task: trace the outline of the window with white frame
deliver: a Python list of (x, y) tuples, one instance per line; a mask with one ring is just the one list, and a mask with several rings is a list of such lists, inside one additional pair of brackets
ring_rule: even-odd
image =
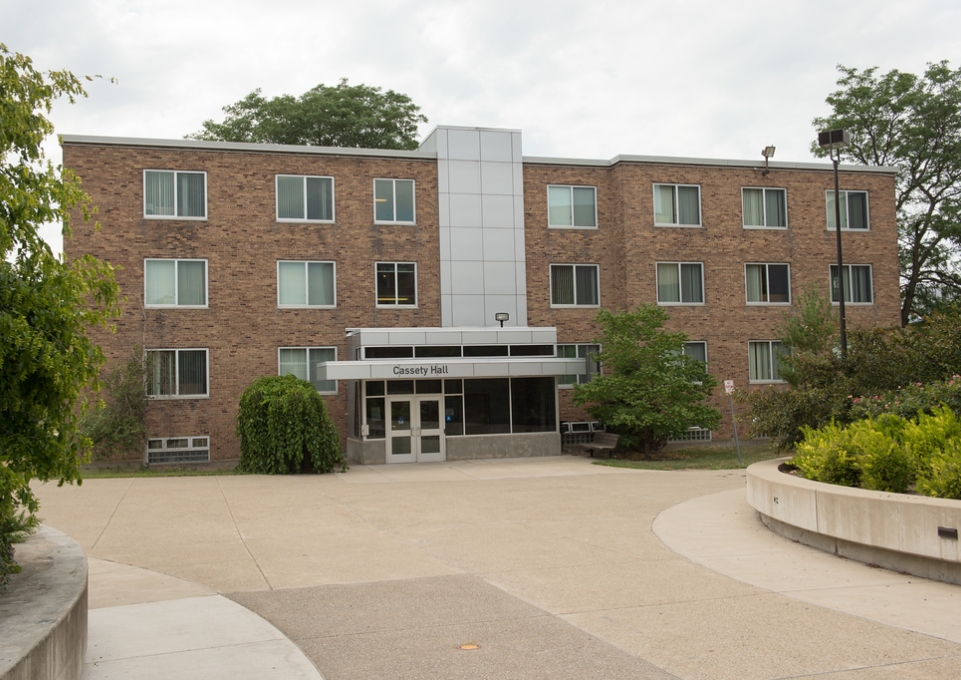
[(703, 277), (703, 263), (667, 262), (658, 262), (656, 266), (658, 304), (667, 305), (703, 304), (704, 300)]
[(190, 436), (186, 437), (152, 438), (147, 440), (147, 464), (161, 464), (203, 462), (209, 462), (209, 436)]
[(144, 304), (148, 307), (205, 307), (207, 303), (207, 260), (170, 259), (144, 259)]
[(746, 286), (746, 299), (748, 304), (790, 304), (790, 283), (789, 264), (745, 264)]
[(413, 180), (393, 179), (374, 179), (375, 223), (398, 223), (413, 224), (415, 220), (415, 185)]
[(318, 392), (326, 394), (335, 394), (337, 390), (337, 380), (319, 380), (317, 364), (327, 361), (336, 361), (336, 347), (308, 347), (288, 348), (279, 348), (278, 359), (279, 364), (278, 375), (291, 374), (303, 380), (309, 380)]
[[(863, 231), (869, 229), (868, 193), (864, 191), (840, 191), (839, 195), (841, 226), (841, 230), (850, 230)], [(836, 230), (835, 193), (832, 189), (825, 192), (826, 198), (827, 226), (828, 230)]]
[(283, 307), (335, 307), (335, 262), (289, 261), (278, 261), (278, 306)]
[(333, 177), (288, 175), (276, 175), (276, 204), (278, 221), (305, 221), (332, 222), (334, 218), (334, 182)]
[(206, 219), (206, 172), (188, 172), (164, 170), (144, 170), (144, 215), (149, 218), (192, 219)]
[(599, 305), (599, 266), (592, 264), (559, 264), (550, 266), (551, 307), (595, 306)]
[(749, 376), (750, 382), (777, 382), (782, 381), (779, 371), (779, 358), (787, 354), (780, 341), (751, 341), (749, 345)]
[(416, 263), (399, 263), (377, 262), (376, 267), (376, 306), (417, 306), (416, 268)]
[(654, 202), (655, 226), (701, 226), (700, 205), (700, 187), (696, 185), (664, 184), (654, 184)]
[(746, 228), (787, 228), (786, 209), (786, 190), (773, 188), (747, 188), (742, 188), (743, 225)]
[(206, 349), (151, 349), (146, 352), (147, 386), (147, 396), (154, 398), (203, 397), (208, 396), (208, 366)]
[(596, 204), (596, 187), (548, 185), (548, 207), (549, 227), (597, 228)]
[[(871, 265), (843, 265), (843, 277), (844, 297), (845, 303), (858, 304), (873, 304), (872, 281), (872, 270)], [(830, 265), (831, 289), (831, 298), (833, 303), (838, 303), (840, 299), (837, 272), (837, 265)]]
[(683, 353), (690, 357), (706, 364), (707, 362), (707, 343), (704, 341), (690, 341), (684, 343)]
[(584, 359), (585, 372), (577, 374), (571, 374), (558, 376), (558, 387), (571, 387), (575, 384), (589, 383), (593, 376), (601, 373), (601, 364), (595, 358), (600, 351), (600, 344), (558, 344), (556, 348), (556, 356), (560, 358), (567, 358), (572, 359), (577, 358)]

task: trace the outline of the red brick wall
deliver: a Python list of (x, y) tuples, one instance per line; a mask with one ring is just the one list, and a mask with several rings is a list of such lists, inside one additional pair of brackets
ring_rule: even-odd
[[(550, 308), (549, 267), (551, 263), (599, 263), (601, 304), (608, 309), (624, 309), (656, 301), (656, 261), (704, 262), (705, 305), (699, 306), (670, 306), (668, 328), (686, 332), (691, 340), (707, 341), (709, 368), (719, 380), (733, 379), (738, 388), (748, 388), (748, 341), (778, 339), (776, 327), (790, 307), (746, 305), (744, 263), (789, 263), (792, 300), (813, 280), (828, 290), (830, 263), (836, 261), (835, 233), (827, 230), (824, 191), (833, 188), (832, 171), (774, 170), (762, 177), (760, 169), (631, 163), (625, 162), (610, 168), (557, 165), (525, 165), (525, 211), (529, 324), (558, 327), (558, 343), (590, 342), (600, 334), (594, 320), (597, 309)], [(894, 176), (877, 173), (841, 173), (840, 187), (869, 191), (870, 232), (843, 232), (844, 263), (873, 265), (874, 304), (869, 306), (847, 305), (848, 325), (888, 326), (900, 323)], [(598, 230), (547, 229), (546, 185), (551, 183), (597, 186)], [(654, 227), (653, 190), (654, 183), (696, 184), (701, 186), (702, 227)], [(749, 230), (742, 227), (741, 187), (786, 188), (788, 230)], [(721, 388), (713, 401), (726, 417), (715, 437), (721, 439), (733, 436), (728, 402)], [(565, 420), (587, 420), (587, 414), (569, 405), (569, 391), (561, 391), (561, 417)]]
[[(341, 359), (345, 359), (344, 328), (440, 325), (436, 161), (133, 147), (64, 144), (64, 165), (76, 172), (99, 212), (100, 231), (74, 218), (73, 237), (64, 243), (68, 258), (88, 252), (120, 268), (115, 275), (126, 300), (115, 334), (93, 331), (111, 365), (124, 360), (138, 346), (146, 348), (209, 348), (209, 398), (152, 400), (148, 410), (148, 437), (210, 435), (211, 460), (238, 458), (240, 444), (234, 435), (237, 406), (242, 390), (259, 376), (278, 373), (278, 347), (335, 346)], [(143, 309), (143, 258), (204, 258), (208, 260), (208, 309)], [(143, 169), (207, 171), (208, 219), (201, 221), (143, 218)], [(335, 177), (335, 224), (279, 223), (275, 220), (275, 174), (305, 174)], [(336, 262), (337, 309), (278, 309), (276, 260), (291, 260), (332, 260)], [(418, 262), (418, 309), (375, 309), (374, 270), (376, 261)], [(413, 178), (416, 182), (417, 226), (373, 224), (373, 178)], [(325, 398), (336, 427), (346, 434), (346, 383), (340, 382), (338, 395)]]
[[(237, 404), (243, 389), (258, 376), (277, 374), (278, 347), (334, 346), (345, 360), (344, 328), (440, 326), (439, 256), (436, 162), (431, 160), (65, 143), (63, 164), (78, 174), (99, 211), (100, 231), (74, 218), (73, 237), (64, 243), (68, 258), (88, 252), (119, 267), (116, 277), (127, 300), (115, 334), (92, 331), (112, 365), (123, 361), (136, 348), (205, 348), (209, 349), (209, 399), (152, 400), (148, 412), (149, 437), (210, 435), (212, 460), (238, 458), (240, 445), (234, 435)], [(655, 261), (703, 261), (706, 305), (670, 307), (669, 328), (686, 331), (692, 340), (707, 341), (710, 370), (720, 379), (733, 379), (738, 387), (748, 386), (748, 341), (777, 339), (776, 327), (787, 307), (745, 304), (744, 262), (790, 263), (792, 298), (811, 280), (828, 287), (828, 264), (835, 259), (834, 233), (826, 230), (824, 190), (834, 188), (831, 171), (773, 170), (766, 176), (754, 169), (623, 162), (613, 166), (525, 165), (525, 218), (529, 325), (556, 326), (560, 343), (586, 343), (597, 338), (596, 308), (551, 309), (548, 272), (551, 263), (599, 264), (601, 305), (620, 310), (656, 300)], [(845, 263), (873, 265), (874, 305), (847, 307), (851, 325), (894, 325), (900, 320), (893, 176), (876, 173), (842, 173), (841, 188), (869, 191), (871, 228), (867, 233), (844, 232)], [(144, 309), (142, 305), (144, 258), (207, 258), (209, 309)], [(207, 171), (208, 219), (201, 221), (143, 218), (143, 169)], [(279, 223), (275, 220), (275, 174), (323, 175), (335, 177), (335, 224)], [(279, 309), (277, 305), (276, 260), (335, 260), (337, 309)], [(598, 230), (547, 229), (547, 183), (597, 186)], [(653, 227), (653, 183), (700, 184), (702, 228)], [(373, 225), (372, 180), (377, 177), (416, 179), (417, 226)], [(418, 262), (418, 309), (377, 309), (374, 298), (374, 262)], [(786, 188), (788, 230), (746, 230), (742, 228), (741, 190), (742, 186)], [(336, 426), (346, 435), (346, 383), (340, 382), (338, 395), (325, 398)], [(587, 416), (569, 405), (570, 390), (560, 391), (562, 420), (582, 420)], [(715, 437), (731, 437), (729, 414)], [(727, 401), (720, 389), (714, 403), (727, 414)]]

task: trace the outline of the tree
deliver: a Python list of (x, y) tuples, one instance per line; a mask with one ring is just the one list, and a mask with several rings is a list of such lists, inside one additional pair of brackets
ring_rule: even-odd
[(39, 224), (62, 221), (64, 237), (70, 237), (69, 212), (76, 206), (86, 220), (91, 215), (88, 200), (74, 176), (46, 161), (40, 143), (54, 128), (46, 116), (55, 100), (64, 95), (71, 102), (85, 93), (77, 78), (66, 71), (36, 72), (29, 57), (9, 51), (0, 43), (0, 304), (0, 582), (11, 565), (5, 545), (11, 537), (6, 527), (24, 526), (23, 520), (39, 508), (30, 486), (31, 480), (68, 482), (79, 481), (79, 468), (90, 442), (77, 431), (85, 387), (95, 386), (104, 358), (99, 348), (85, 335), (89, 325), (105, 324), (118, 313), (118, 292), (111, 267), (87, 255), (68, 264), (56, 257), (38, 233)]
[(338, 85), (331, 87), (320, 84), (298, 97), (287, 94), (267, 100), (258, 88), (237, 102), (222, 109), (227, 115), (223, 121), (205, 120), (201, 131), (187, 137), (200, 140), (389, 149), (417, 149), (417, 124), (428, 121), (408, 96), (389, 90), (383, 94), (380, 88), (363, 85), (350, 86), (345, 78)]
[(237, 435), (241, 441), (241, 454), (238, 470), (259, 474), (291, 474), (301, 472), (327, 473), (339, 466), (345, 470), (345, 462), (341, 454), (339, 436), (328, 416), (324, 401), (312, 383), (287, 373), (283, 376), (267, 376), (256, 379), (241, 395), (237, 419)]
[(96, 409), (90, 411), (81, 418), (80, 425), (81, 432), (91, 441), (93, 459), (106, 460), (134, 453), (142, 454), (147, 437), (146, 422), (147, 403), (146, 386), (147, 373), (144, 353), (141, 347), (135, 347), (126, 362), (114, 368), (103, 380), (103, 386), (108, 398), (108, 402), (98, 404)]
[(605, 372), (585, 384), (575, 385), (572, 400), (575, 405), (586, 405), (589, 414), (621, 435), (626, 446), (636, 446), (648, 454), (663, 447), (671, 436), (682, 434), (691, 427), (715, 429), (721, 420), (719, 411), (703, 403), (712, 393), (718, 382), (708, 371), (705, 363), (684, 354), (685, 333), (665, 331), (662, 327), (669, 316), (664, 309), (655, 305), (644, 305), (635, 310), (614, 313), (601, 309), (596, 319), (603, 332), (598, 341), (602, 348), (596, 359), (602, 363)]
[[(961, 243), (961, 214), (961, 69), (953, 71), (943, 62), (928, 65), (923, 77), (894, 70), (878, 77), (875, 67), (863, 71), (838, 65), (842, 77), (836, 82), (841, 88), (826, 98), (833, 111), (829, 116), (814, 118), (813, 123), (818, 130), (843, 128), (852, 132), (853, 144), (841, 151), (842, 159), (868, 165), (898, 167), (896, 196), (902, 297), (901, 322), (904, 327), (916, 315), (961, 297), (961, 280), (955, 248)], [(826, 152), (813, 143), (812, 149), (816, 156), (826, 157)]]

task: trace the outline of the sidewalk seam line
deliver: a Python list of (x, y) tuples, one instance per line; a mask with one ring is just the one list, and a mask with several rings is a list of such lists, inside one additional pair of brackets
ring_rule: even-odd
[(221, 483), (221, 479), (218, 475), (216, 479), (227, 509), (238, 536), (242, 544), (267, 585), (269, 590), (273, 591), (274, 587), (266, 576), (255, 557), (247, 545), (242, 533), (239, 528)]

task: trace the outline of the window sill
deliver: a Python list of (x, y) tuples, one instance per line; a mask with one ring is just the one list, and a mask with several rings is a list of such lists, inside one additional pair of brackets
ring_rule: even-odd
[(754, 231), (788, 231), (788, 226), (755, 226), (743, 225), (743, 230)]
[(375, 308), (380, 309), (417, 309), (420, 307), (414, 303), (414, 305), (396, 304), (381, 304), (377, 303), (379, 304), (375, 304)]
[(549, 224), (547, 229), (556, 230), (575, 230), (598, 231), (600, 227), (596, 226), (587, 226), (565, 225), (555, 225)]
[[(841, 231), (843, 233), (849, 233), (847, 232), (856, 233), (866, 233), (871, 231), (870, 227), (866, 228), (842, 228)], [(826, 230), (829, 233), (835, 233), (837, 230), (833, 227), (828, 226)]]
[(279, 224), (321, 224), (334, 225), (336, 220), (321, 220), (288, 218), (276, 218), (275, 222)]
[(168, 401), (191, 400), (205, 400), (210, 399), (209, 393), (208, 395), (148, 395), (146, 398), (153, 401)]
[(209, 309), (209, 305), (159, 305), (145, 304), (143, 308), (148, 310), (153, 309), (165, 310), (170, 309), (187, 309), (198, 310)]
[(676, 228), (695, 229), (699, 229), (704, 227), (700, 224), (694, 224), (690, 225), (686, 224), (659, 223), (658, 223), (654, 222), (654, 227), (663, 228)]
[(417, 226), (417, 222), (391, 221), (378, 221), (376, 220), (373, 222), (374, 226)]
[(571, 305), (551, 304), (550, 307), (552, 309), (596, 309), (601, 306), (598, 304), (584, 305), (579, 305), (575, 304)]
[(744, 304), (749, 307), (790, 307), (792, 304), (792, 302), (756, 302), (748, 301)]
[(290, 310), (313, 309), (336, 309), (336, 304), (332, 305), (279, 305), (278, 303), (277, 309), (282, 310)]
[[(845, 301), (845, 306), (847, 307), (851, 306), (860, 307), (869, 307), (875, 304), (872, 302), (855, 302)], [(841, 303), (832, 301), (831, 304), (834, 307), (839, 307)]]
[(673, 302), (664, 302), (658, 301), (657, 304), (659, 306), (671, 306), (678, 307), (676, 306), (693, 307), (701, 307), (706, 306), (706, 303), (695, 303)]
[(148, 215), (144, 214), (143, 219), (149, 220), (170, 221), (206, 221), (209, 219), (205, 216), (201, 217), (173, 216), (163, 215)]

